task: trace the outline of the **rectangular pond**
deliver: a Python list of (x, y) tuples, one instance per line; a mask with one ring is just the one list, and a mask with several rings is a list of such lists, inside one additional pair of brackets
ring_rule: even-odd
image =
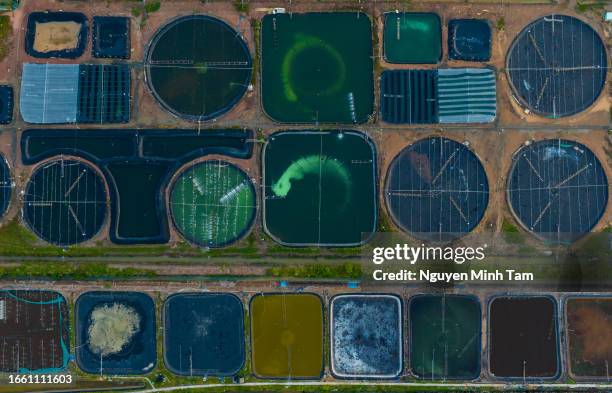
[(401, 301), (396, 295), (380, 295), (338, 295), (331, 300), (330, 312), (331, 369), (334, 376), (338, 378), (397, 378), (403, 370), (402, 319), (402, 308)]
[(263, 17), (261, 31), (262, 65), (262, 98), (264, 111), (273, 119), (279, 122), (300, 123), (364, 123), (373, 111), (372, 23), (367, 15), (359, 12), (331, 12), (327, 13), (313, 13), (269, 14)]
[(3, 311), (2, 320), (0, 324), (0, 354), (0, 372), (25, 374), (30, 372), (49, 373), (54, 373), (62, 371), (67, 367), (70, 360), (70, 350), (69, 331), (70, 327), (67, 302), (61, 294), (53, 291), (23, 290), (1, 290), (0, 295), (0, 307)]
[(292, 246), (320, 245), (327, 246), (347, 246), (360, 244), (376, 229), (377, 217), (376, 154), (374, 144), (366, 135), (356, 131), (286, 131), (272, 134), (264, 147), (263, 159), (264, 175), (264, 226), (268, 234), (279, 243)]
[(566, 329), (568, 337), (569, 372), (572, 378), (579, 379), (604, 379), (609, 381), (610, 372), (609, 368), (612, 364), (612, 297), (572, 297), (567, 300), (565, 305), (566, 319)]
[(411, 299), (409, 310), (410, 320), (409, 324), (410, 332), (410, 364), (412, 373), (422, 379), (438, 380), (443, 379), (464, 379), (469, 380), (477, 378), (480, 374), (481, 344), (481, 309), (477, 298), (469, 296), (455, 295), (419, 295)]
[(542, 295), (531, 296), (504, 296), (494, 297), (489, 303), (489, 365), (491, 374), (498, 378), (523, 380), (530, 379), (553, 379), (558, 377), (560, 371), (557, 303), (553, 297)]
[(389, 12), (384, 15), (384, 27), (383, 42), (384, 58), (390, 63), (434, 64), (440, 62), (442, 55), (441, 28), (440, 17), (434, 13), (398, 12)]
[(75, 305), (76, 347), (76, 360), (80, 369), (88, 373), (118, 375), (145, 374), (151, 372), (156, 364), (156, 338), (155, 305), (151, 297), (143, 293), (131, 292), (91, 291), (83, 294), (78, 298)]
[(250, 304), (251, 326), (252, 368), (255, 375), (261, 378), (286, 379), (319, 379), (323, 372), (323, 347), (324, 343), (323, 326), (323, 304), (318, 295), (312, 294), (261, 294), (253, 297)]
[(245, 361), (244, 330), (244, 312), (241, 300), (233, 294), (201, 293), (180, 293), (169, 296), (164, 304), (163, 312), (164, 330), (164, 359), (166, 367), (175, 374), (184, 375), (207, 375), (228, 376), (233, 375), (240, 371)]

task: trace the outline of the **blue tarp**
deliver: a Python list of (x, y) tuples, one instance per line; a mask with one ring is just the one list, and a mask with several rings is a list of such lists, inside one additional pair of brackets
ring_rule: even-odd
[(453, 68), (451, 69), (439, 69), (437, 86), (438, 92), (438, 115), (440, 123), (481, 123), (494, 122), (496, 115), (496, 79), (494, 71), (490, 69), (462, 68)]
[(25, 63), (23, 68), (20, 98), (20, 111), (25, 122), (37, 124), (48, 124), (71, 123), (76, 122), (79, 84), (79, 64), (35, 64)]

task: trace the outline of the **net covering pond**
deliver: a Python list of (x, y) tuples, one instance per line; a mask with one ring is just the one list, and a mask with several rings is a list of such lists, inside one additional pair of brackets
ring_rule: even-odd
[(482, 62), (487, 61), (491, 58), (491, 27), (488, 21), (484, 19), (451, 19), (448, 24), (448, 41), (449, 59), (454, 60), (478, 61)]
[(12, 194), (13, 181), (8, 164), (4, 156), (0, 155), (0, 219), (4, 215), (7, 210), (9, 206)]
[(502, 378), (531, 379), (557, 378), (560, 369), (558, 335), (558, 324), (556, 308), (556, 302), (552, 297), (542, 296), (521, 297), (496, 297), (489, 304), (489, 363), (490, 371), (494, 376)]
[(438, 119), (438, 105), (437, 72), (433, 70), (387, 70), (382, 73), (380, 85), (381, 103), (381, 112), (382, 118), (385, 122), (399, 124), (417, 124), (436, 123)]
[(543, 240), (560, 243), (572, 242), (589, 232), (597, 223), (605, 212), (608, 200), (609, 184), (603, 168), (593, 152), (583, 145), (569, 140), (555, 139), (535, 142), (524, 147), (515, 154), (509, 175), (507, 197), (513, 212), (525, 228), (534, 233)]
[(286, 245), (335, 245), (344, 246), (361, 244), (375, 229), (377, 221), (376, 156), (374, 145), (365, 134), (354, 131), (287, 131), (272, 134), (264, 148), (264, 211), (265, 229), (276, 241)]
[(569, 371), (572, 378), (585, 379), (609, 379), (609, 367), (612, 363), (612, 297), (575, 297), (567, 300), (566, 305), (566, 316), (569, 347)]
[(481, 310), (477, 298), (457, 295), (422, 295), (412, 298), (410, 305), (410, 362), (412, 372), (420, 378), (436, 380), (455, 379), (476, 379), (480, 374), (481, 336)]
[(509, 50), (507, 58), (507, 71), (513, 90), (522, 104), (532, 111), (540, 115), (554, 118), (576, 114), (586, 109), (597, 99), (605, 83), (607, 71), (607, 57), (604, 45), (598, 34), (587, 24), (576, 18), (564, 15), (549, 15), (532, 22), (516, 37)]
[(253, 369), (255, 375), (262, 378), (303, 379), (317, 379), (321, 377), (323, 370), (323, 306), (320, 298), (313, 294), (262, 294), (254, 296), (251, 300), (251, 330)]
[(384, 23), (383, 46), (385, 59), (390, 63), (397, 63), (432, 64), (437, 63), (441, 60), (442, 54), (441, 22), (439, 16), (433, 13), (391, 12), (384, 15)]
[(340, 295), (333, 298), (331, 305), (331, 368), (334, 375), (339, 378), (394, 378), (400, 375), (403, 369), (402, 332), (402, 312), (401, 301), (398, 297), (389, 295)]
[(24, 197), (23, 216), (29, 227), (42, 239), (50, 243), (62, 246), (72, 245), (88, 240), (98, 233), (105, 221), (107, 206), (107, 196), (104, 182), (99, 174), (86, 163), (71, 159), (59, 159), (54, 161), (47, 162), (38, 167), (32, 175), (27, 185)]
[(93, 291), (82, 294), (77, 300), (75, 306), (76, 332), (76, 358), (79, 368), (86, 372), (94, 374), (110, 374), (114, 375), (143, 374), (150, 372), (156, 365), (156, 342), (155, 305), (152, 299), (144, 293), (128, 292)]
[(335, 13), (270, 14), (263, 17), (261, 42), (262, 50), (262, 98), (264, 111), (273, 119), (280, 122), (301, 123), (364, 123), (373, 110), (373, 83), (372, 32), (370, 19), (363, 13), (333, 12)]
[(229, 376), (238, 373), (241, 369), (245, 361), (243, 307), (241, 302), (236, 296), (228, 294), (198, 293), (175, 294), (168, 298), (164, 305), (164, 357), (166, 366), (175, 374), (184, 375), (206, 375)]
[(177, 18), (161, 28), (152, 39), (146, 56), (145, 67), (147, 81), (154, 95), (165, 109), (177, 116), (195, 121), (214, 119), (230, 110), (242, 97), (251, 81), (252, 67), (252, 60), (247, 46), (240, 34), (223, 21), (204, 15), (191, 15)]
[(0, 124), (8, 124), (12, 122), (13, 116), (14, 96), (13, 87), (6, 85), (0, 85)]
[(496, 76), (494, 70), (483, 68), (450, 68), (438, 70), (437, 90), (439, 123), (485, 123), (494, 122), (496, 115)]
[(126, 17), (110, 16), (93, 16), (93, 30), (92, 37), (93, 47), (92, 51), (95, 58), (117, 58), (128, 59), (130, 56), (130, 18)]
[(62, 371), (66, 368), (70, 359), (70, 352), (68, 307), (65, 298), (57, 292), (32, 290), (1, 290), (0, 295), (0, 308), (2, 319), (0, 325), (0, 371), (8, 373), (28, 373), (32, 372), (47, 373), (54, 373)]
[(178, 178), (172, 186), (170, 207), (174, 223), (183, 236), (192, 242), (202, 246), (211, 247), (218, 247), (231, 243), (244, 235), (250, 227), (255, 217), (256, 205), (256, 196), (254, 187), (247, 174), (236, 166), (228, 162), (219, 160), (210, 160), (189, 166)]
[(84, 14), (75, 12), (33, 12), (28, 15), (27, 27), (25, 37), (25, 50), (28, 55), (37, 58), (59, 58), (74, 59), (83, 55), (87, 46), (87, 35), (88, 31), (87, 18)]
[(385, 185), (385, 198), (392, 217), (396, 224), (405, 231), (420, 239), (435, 241), (448, 241), (459, 237), (473, 230), (481, 220), (488, 204), (489, 190), (487, 178), (479, 159), (468, 147), (455, 141), (439, 137), (434, 137), (421, 140), (402, 150), (394, 159), (389, 168)]

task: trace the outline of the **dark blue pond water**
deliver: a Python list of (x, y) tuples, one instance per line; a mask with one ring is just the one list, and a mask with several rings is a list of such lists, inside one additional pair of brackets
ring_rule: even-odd
[(244, 313), (242, 303), (236, 296), (228, 294), (196, 293), (175, 294), (168, 298), (164, 306), (164, 357), (166, 365), (172, 372), (182, 375), (233, 375), (241, 369), (245, 360), (244, 337)]

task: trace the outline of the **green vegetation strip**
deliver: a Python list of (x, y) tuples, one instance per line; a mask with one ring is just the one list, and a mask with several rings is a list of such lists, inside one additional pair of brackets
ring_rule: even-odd
[(0, 266), (0, 279), (9, 278), (20, 278), (43, 277), (57, 280), (64, 279), (110, 278), (154, 277), (157, 274), (151, 270), (132, 268), (119, 268), (111, 267), (103, 263), (92, 263), (76, 264), (72, 262), (46, 262), (42, 263), (36, 262), (30, 262), (12, 266)]
[(9, 50), (10, 44), (10, 38), (12, 31), (11, 23), (9, 15), (0, 15), (0, 61), (4, 59), (7, 55)]

